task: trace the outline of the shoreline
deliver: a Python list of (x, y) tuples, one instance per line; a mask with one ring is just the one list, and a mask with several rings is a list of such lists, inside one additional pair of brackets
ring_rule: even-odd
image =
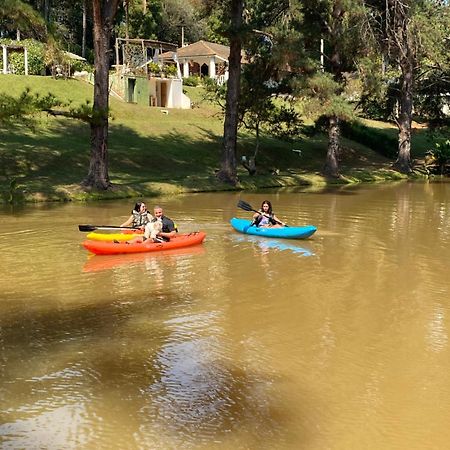
[(78, 201), (83, 202), (144, 197), (148, 198), (162, 196), (170, 196), (189, 193), (236, 191), (250, 191), (275, 188), (298, 187), (322, 189), (328, 186), (338, 186), (398, 181), (405, 181), (413, 179), (423, 179), (423, 177), (403, 175), (389, 168), (384, 167), (377, 169), (353, 169), (342, 173), (340, 178), (328, 178), (317, 172), (296, 172), (291, 170), (275, 175), (258, 175), (251, 177), (245, 174), (239, 174), (239, 183), (235, 186), (219, 182), (214, 176), (189, 176), (182, 180), (161, 180), (135, 184), (115, 184), (107, 191), (92, 190), (84, 188), (79, 184), (49, 186), (49, 190), (33, 190), (31, 186), (19, 182), (11, 188), (9, 192), (3, 193), (0, 203), (7, 204)]

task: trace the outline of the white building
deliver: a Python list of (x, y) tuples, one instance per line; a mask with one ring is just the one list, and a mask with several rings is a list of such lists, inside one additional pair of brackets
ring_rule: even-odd
[(216, 80), (220, 83), (226, 82), (228, 78), (228, 60), (230, 51), (229, 47), (224, 45), (201, 40), (197, 42), (175, 50), (175, 52), (171, 51), (159, 55), (159, 60), (162, 62), (176, 61), (179, 65), (182, 73), (182, 77), (186, 78), (193, 75), (198, 76), (207, 76)]

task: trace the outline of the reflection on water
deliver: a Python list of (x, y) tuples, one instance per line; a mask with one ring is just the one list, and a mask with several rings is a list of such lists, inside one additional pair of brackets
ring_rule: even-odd
[(308, 241), (265, 239), (236, 233), (228, 223), (231, 217), (244, 213), (235, 209), (240, 193), (198, 194), (158, 200), (183, 232), (205, 230), (208, 236), (202, 246), (152, 254), (87, 257), (77, 223), (123, 223), (131, 209), (128, 200), (94, 204), (40, 205), (0, 211), (0, 271), (0, 443), (2, 448), (89, 449), (220, 449), (251, 448), (260, 449), (447, 448), (450, 395), (449, 300), (448, 262), (450, 258), (450, 185), (405, 183), (309, 193), (278, 191), (245, 193), (245, 200), (255, 205), (270, 197), (278, 215), (291, 223), (313, 223), (320, 230)]
[(156, 259), (177, 259), (192, 255), (200, 255), (205, 252), (205, 248), (201, 245), (184, 248), (168, 250), (158, 252), (111, 255), (94, 255), (90, 254), (88, 260), (83, 267), (83, 272), (93, 272), (121, 267), (129, 268), (137, 264), (149, 265)]
[(304, 245), (301, 246), (292, 244), (293, 240), (285, 241), (278, 239), (267, 238), (255, 236), (239, 236), (234, 236), (234, 240), (239, 243), (252, 243), (261, 250), (262, 253), (267, 253), (272, 250), (277, 251), (289, 251), (293, 253), (298, 254), (302, 256), (312, 256), (315, 254)]

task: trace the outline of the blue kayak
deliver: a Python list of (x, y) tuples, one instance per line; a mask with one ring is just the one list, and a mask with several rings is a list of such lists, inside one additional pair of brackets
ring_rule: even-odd
[(237, 231), (246, 234), (275, 238), (300, 239), (309, 237), (316, 232), (317, 228), (311, 225), (295, 227), (284, 227), (280, 228), (276, 227), (261, 227), (251, 226), (252, 221), (243, 219), (232, 218), (230, 222), (233, 228)]

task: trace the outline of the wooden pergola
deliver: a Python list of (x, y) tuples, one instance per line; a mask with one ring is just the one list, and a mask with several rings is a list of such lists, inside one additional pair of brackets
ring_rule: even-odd
[(9, 51), (24, 51), (24, 65), (25, 75), (28, 75), (28, 52), (27, 47), (20, 44), (11, 44), (7, 45), (2, 43), (2, 55), (3, 69), (1, 73), (6, 74), (10, 73), (9, 68), (8, 59), (8, 55)]
[(147, 64), (160, 54), (167, 51), (176, 51), (176, 44), (155, 40), (134, 38), (116, 38), (115, 50), (116, 56), (116, 62), (115, 67), (118, 72), (120, 67), (124, 73), (130, 71), (133, 73), (142, 72), (148, 75), (148, 71)]

